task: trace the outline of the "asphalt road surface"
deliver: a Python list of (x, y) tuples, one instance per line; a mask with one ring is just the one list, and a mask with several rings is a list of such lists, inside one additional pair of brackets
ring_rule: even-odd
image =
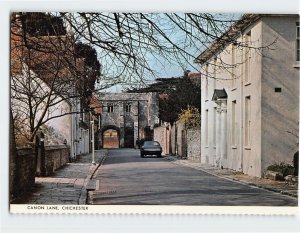
[(144, 158), (140, 157), (139, 150), (129, 149), (117, 149), (109, 151), (109, 155), (97, 173), (95, 179), (99, 181), (99, 185), (98, 190), (89, 193), (88, 204), (118, 205), (191, 205), (226, 206), (297, 206), (297, 199), (235, 182), (220, 178), (192, 168), (181, 166), (163, 158), (157, 158), (153, 156)]

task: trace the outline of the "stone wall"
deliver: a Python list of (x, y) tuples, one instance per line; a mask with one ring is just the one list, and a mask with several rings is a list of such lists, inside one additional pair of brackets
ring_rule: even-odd
[(200, 128), (195, 128), (191, 129), (188, 129), (187, 132), (187, 155), (188, 159), (197, 161), (201, 161), (201, 145), (200, 132)]
[[(200, 156), (201, 152), (201, 142), (200, 137), (201, 139), (201, 133), (200, 128), (198, 129), (199, 128), (188, 129), (185, 131), (185, 127), (183, 123), (182, 123), (178, 121), (171, 127), (170, 132), (170, 153), (179, 155), (181, 157), (186, 157), (186, 155), (188, 159), (200, 161), (201, 160)], [(186, 139), (185, 137), (185, 133), (186, 131)]]
[(103, 110), (101, 114), (100, 129), (98, 132), (99, 147), (103, 147), (102, 137), (104, 132), (109, 129), (116, 129), (119, 133), (119, 143), (120, 147), (135, 147), (138, 139), (151, 138), (152, 140), (152, 134), (146, 134), (154, 128), (155, 123), (158, 123), (158, 97), (157, 93), (103, 93), (99, 95), (99, 100), (102, 104)]
[[(34, 149), (30, 148), (17, 148), (16, 154), (13, 161), (11, 158), (10, 167), (10, 196), (11, 200), (21, 196), (28, 191), (33, 187), (35, 183), (36, 168), (36, 153)], [(45, 146), (45, 176), (49, 176), (56, 170), (64, 165), (69, 162), (70, 154), (70, 148), (65, 145), (57, 145), (53, 146)], [(37, 164), (41, 164), (41, 161), (37, 161)], [(13, 154), (13, 150), (9, 152)]]
[(48, 176), (52, 174), (53, 174), (53, 172), (64, 165), (69, 162), (70, 154), (70, 150), (69, 146), (63, 145), (56, 145), (54, 146), (45, 146), (45, 175)]
[(17, 151), (17, 156), (15, 162), (15, 166), (16, 168), (14, 173), (9, 178), (13, 181), (11, 193), (12, 193), (12, 198), (15, 198), (20, 196), (24, 193), (30, 190), (33, 186), (35, 182), (35, 153), (33, 149), (31, 148), (18, 148)]
[(16, 163), (17, 155), (16, 144), (14, 135), (14, 129), (12, 113), (10, 110), (10, 118), (9, 141), (9, 196), (10, 200), (12, 198), (15, 191), (14, 192), (16, 177)]

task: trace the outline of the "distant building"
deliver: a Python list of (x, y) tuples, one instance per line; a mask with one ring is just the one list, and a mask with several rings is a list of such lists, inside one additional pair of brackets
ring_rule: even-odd
[[(299, 15), (260, 15), (246, 14), (228, 31), (199, 56), (196, 61), (201, 65), (202, 75), (201, 93), (202, 97), (201, 110), (201, 162), (233, 169), (254, 176), (261, 177), (268, 166), (277, 162), (292, 163), (294, 153), (298, 150), (299, 114), (299, 72), (300, 42)], [(238, 43), (223, 43), (225, 38), (231, 38)]]
[(98, 134), (98, 144), (100, 148), (131, 148), (136, 147), (139, 140), (144, 139), (153, 139), (153, 129), (155, 124), (159, 122), (158, 117), (158, 112), (159, 108), (158, 103), (158, 93), (104, 93), (99, 95), (99, 100), (102, 106), (102, 111), (100, 114)]

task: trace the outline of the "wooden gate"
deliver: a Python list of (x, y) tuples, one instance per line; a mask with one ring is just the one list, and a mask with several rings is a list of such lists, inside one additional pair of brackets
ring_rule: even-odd
[(118, 131), (113, 129), (109, 129), (103, 132), (103, 148), (119, 148), (119, 138)]

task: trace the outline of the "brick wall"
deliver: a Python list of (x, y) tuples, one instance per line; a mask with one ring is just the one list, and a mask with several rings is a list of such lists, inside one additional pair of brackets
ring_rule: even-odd
[(170, 134), (169, 127), (165, 126), (161, 126), (154, 128), (154, 141), (158, 141), (160, 144), (162, 148), (162, 153), (163, 155), (170, 154)]
[(69, 146), (63, 145), (56, 145), (54, 146), (45, 146), (45, 175), (48, 176), (52, 174), (53, 174), (53, 172), (64, 165), (69, 162), (70, 154), (70, 150)]
[(200, 161), (201, 159), (201, 152), (200, 133), (200, 128), (195, 128), (193, 129), (188, 129), (187, 132), (187, 155), (188, 159), (193, 160)]

